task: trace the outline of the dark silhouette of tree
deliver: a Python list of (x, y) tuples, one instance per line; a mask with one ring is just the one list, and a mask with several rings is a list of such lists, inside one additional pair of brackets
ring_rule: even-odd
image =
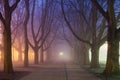
[(4, 59), (4, 54), (3, 49), (4, 51), (3, 46), (3, 29), (2, 25), (3, 27), (1, 20), (0, 22), (0, 36), (1, 34), (0, 41), (1, 41), (0, 45), (1, 57), (0, 61), (3, 65)]
[(91, 25), (90, 25), (92, 30), (91, 31), (92, 35), (91, 38), (92, 36), (91, 41), (92, 41), (91, 48), (91, 68), (93, 68), (100, 67), (99, 62), (99, 51), (100, 47), (104, 44), (107, 38), (105, 34), (104, 33), (106, 29), (106, 25), (105, 27), (106, 22), (104, 18), (101, 19), (100, 17), (101, 21), (100, 25), (97, 25), (98, 20), (99, 22), (99, 16), (98, 18), (99, 15), (96, 8), (93, 6), (92, 5), (91, 14), (91, 18), (92, 16), (91, 21)]
[(11, 60), (12, 55), (11, 48), (12, 44), (11, 43), (11, 19), (13, 11), (14, 11), (18, 4), (20, 0), (16, 0), (16, 2), (11, 6), (10, 7), (9, 0), (3, 0), (4, 10), (4, 14), (5, 16), (2, 15), (2, 13), (0, 13), (0, 20), (2, 21), (4, 28), (3, 36), (4, 40), (4, 72), (9, 73), (13, 72), (12, 59)]
[(25, 42), (24, 43), (25, 47), (24, 52), (24, 66), (27, 67), (28, 65), (28, 51), (29, 49), (28, 40), (27, 31), (28, 33), (27, 26), (30, 14), (29, 11), (30, 13), (29, 8), (29, 0), (25, 0), (25, 19), (23, 24), (24, 28), (24, 38)]
[(108, 45), (107, 56), (107, 61), (106, 66), (104, 72), (104, 73), (109, 74), (111, 74), (119, 72), (119, 39), (118, 35), (120, 31), (120, 29), (117, 29), (117, 25), (115, 16), (115, 12), (114, 8), (115, 0), (107, 0), (107, 8), (106, 12), (98, 2), (97, 0), (91, 0), (94, 6), (95, 5), (96, 7), (99, 11), (104, 17), (107, 21), (108, 25), (107, 41)]

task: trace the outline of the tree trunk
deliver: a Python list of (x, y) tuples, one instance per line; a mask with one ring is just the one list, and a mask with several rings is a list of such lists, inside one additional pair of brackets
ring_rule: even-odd
[[(82, 64), (82, 61), (81, 61), (82, 59), (81, 59), (83, 56), (82, 57), (80, 56), (80, 50), (78, 46), (76, 46), (74, 48), (75, 51), (74, 52), (75, 54), (74, 54), (74, 61), (75, 61), (75, 63), (79, 63), (79, 64)], [(80, 58), (81, 57), (81, 58)]]
[(48, 48), (46, 56), (47, 60), (45, 61), (50, 62), (51, 60), (51, 48)]
[(28, 44), (27, 31), (27, 24), (25, 24), (24, 27), (25, 31), (24, 29), (24, 33), (25, 43), (24, 41), (25, 45), (24, 56), (24, 66), (27, 67), (29, 62), (28, 61), (28, 52), (29, 48)]
[(104, 72), (106, 74), (112, 74), (120, 72), (119, 71), (119, 42), (118, 38), (117, 34), (118, 36), (117, 29), (117, 23), (115, 22), (117, 22), (115, 17), (115, 13), (114, 6), (115, 0), (108, 0), (107, 3), (107, 7), (108, 7), (106, 11), (108, 12), (105, 12), (104, 10), (99, 4), (96, 0), (91, 0), (98, 9), (100, 12), (106, 19), (108, 23), (108, 29), (107, 38), (108, 44), (107, 59), (106, 66)]
[(89, 55), (89, 49), (88, 45), (85, 45), (84, 51), (83, 55), (84, 53), (84, 63), (83, 61), (84, 64), (82, 65), (86, 65), (90, 64)]
[[(12, 44), (11, 39), (11, 26), (10, 28), (11, 22), (11, 13), (7, 11), (6, 11), (5, 15), (6, 23), (4, 23), (4, 27), (7, 29), (4, 29), (3, 35), (4, 49), (4, 72), (8, 73), (12, 73), (13, 71), (12, 58), (12, 52), (11, 48)], [(7, 14), (7, 12), (8, 12), (8, 13)]]
[(28, 51), (29, 47), (28, 46), (28, 42), (25, 38), (25, 45), (24, 58), (24, 66), (27, 67), (29, 62), (28, 61)]
[(92, 68), (96, 68), (100, 67), (99, 62), (99, 49), (100, 47), (96, 45), (97, 46), (92, 46), (91, 49), (91, 62), (90, 67)]
[(14, 11), (18, 4), (20, 0), (17, 0), (14, 4), (10, 6), (9, 4), (9, 0), (3, 0), (3, 2), (4, 8), (3, 6), (4, 10), (4, 18), (1, 13), (0, 11), (0, 18), (4, 26), (3, 40), (4, 42), (4, 72), (8, 73), (12, 73), (13, 72), (12, 59), (12, 54), (11, 45), (12, 47), (11, 38), (11, 20), (12, 12)]
[(29, 0), (25, 0), (25, 8), (26, 12), (25, 19), (23, 24), (24, 28), (24, 38), (25, 42), (23, 43), (25, 43), (25, 47), (24, 58), (24, 66), (27, 67), (28, 65), (28, 52), (29, 48), (28, 44), (28, 40), (27, 31), (28, 33), (27, 26), (29, 18), (29, 14), (30, 16), (29, 11)]
[(20, 40), (19, 42), (19, 50), (18, 61), (22, 61), (22, 46)]
[(44, 61), (44, 56), (43, 45), (40, 50), (40, 63), (43, 63)]
[(39, 49), (36, 48), (34, 51), (34, 55), (35, 53), (34, 58), (34, 64), (38, 64), (38, 53)]
[(119, 41), (118, 37), (117, 33), (118, 35), (117, 31), (117, 27), (114, 10), (114, 5), (115, 1), (113, 0), (108, 0), (108, 14), (109, 12), (108, 17), (109, 15), (108, 22), (108, 31), (107, 38), (108, 44), (107, 59), (106, 67), (105, 68), (104, 73), (108, 74), (112, 74), (120, 72), (119, 71)]
[(18, 55), (18, 61), (22, 61), (22, 50), (20, 48)]
[(2, 47), (1, 52), (1, 63), (4, 63), (4, 51)]
[[(106, 66), (104, 72), (104, 73), (108, 74), (112, 74), (120, 72), (119, 71), (119, 40), (115, 32), (114, 33), (113, 35), (113, 29), (108, 29), (108, 49), (107, 54), (108, 52), (107, 57), (107, 61)], [(110, 26), (109, 25), (109, 27), (110, 27)], [(113, 26), (112, 25), (112, 27), (113, 27)]]
[(4, 72), (8, 73), (12, 73), (13, 71), (12, 58), (11, 44), (11, 33), (10, 26), (7, 26), (7, 30), (4, 30), (3, 36), (4, 40)]

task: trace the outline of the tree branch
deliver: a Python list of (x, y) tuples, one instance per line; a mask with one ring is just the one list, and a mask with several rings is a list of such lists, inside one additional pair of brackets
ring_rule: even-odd
[(107, 36), (103, 37), (98, 43), (98, 46), (102, 46), (105, 42), (107, 40)]
[(28, 39), (28, 43), (33, 50), (34, 50), (35, 47), (33, 46), (29, 40)]
[(61, 0), (61, 5), (63, 16), (65, 21), (72, 33), (78, 40), (88, 44), (91, 46), (91, 43), (88, 41), (84, 40), (77, 36), (75, 32), (73, 31), (72, 27), (67, 18), (64, 11), (63, 0)]
[(3, 24), (5, 24), (5, 20), (2, 15), (0, 11), (0, 20), (1, 20)]
[(20, 1), (21, 0), (17, 0), (10, 8), (11, 13), (13, 11), (14, 11)]
[(94, 4), (93, 5), (97, 7), (97, 8), (100, 12), (105, 18), (107, 21), (109, 19), (108, 12), (105, 12), (98, 2), (96, 1), (98, 0), (92, 0), (90, 1)]
[(35, 5), (35, 0), (34, 0), (32, 9), (31, 14), (31, 28), (33, 39), (34, 43), (36, 43), (37, 39), (36, 41), (37, 37), (35, 37), (34, 24), (33, 26), (34, 22), (34, 17)]

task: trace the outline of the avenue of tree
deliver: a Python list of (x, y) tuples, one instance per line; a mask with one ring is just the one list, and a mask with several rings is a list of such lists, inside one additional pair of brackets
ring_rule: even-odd
[[(120, 2), (120, 1), (114, 0), (98, 0), (100, 1), (94, 0), (3, 0), (1, 1), (0, 2), (0, 27), (2, 35), (2, 38), (0, 46), (2, 53), (2, 57), (1, 59), (4, 63), (4, 72), (9, 73), (10, 73), (14, 72), (13, 68), (12, 53), (12, 48), (15, 48), (19, 53), (19, 57), (18, 61), (23, 61), (25, 67), (29, 66), (29, 52), (31, 49), (34, 53), (34, 64), (44, 63), (44, 53), (47, 53), (47, 57), (48, 61), (50, 60), (52, 53), (52, 49), (50, 48), (54, 47), (57, 43), (57, 41), (61, 40), (64, 42), (68, 43), (68, 44), (71, 48), (71, 53), (74, 53), (73, 61), (78, 63), (82, 65), (90, 65), (90, 68), (96, 68), (100, 67), (99, 54), (100, 47), (101, 47), (106, 41), (108, 45), (107, 50), (107, 59), (104, 71), (103, 73), (107, 74), (111, 74), (118, 73), (119, 71), (119, 44), (120, 30), (119, 25), (120, 11), (119, 7), (117, 7)], [(89, 59), (89, 50), (91, 50), (91, 62)], [(23, 59), (22, 58), (22, 53), (24, 53), (24, 59)]]

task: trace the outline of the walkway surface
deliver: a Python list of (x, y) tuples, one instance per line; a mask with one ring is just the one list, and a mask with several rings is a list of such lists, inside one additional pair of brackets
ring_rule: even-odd
[(19, 68), (22, 70), (30, 71), (30, 74), (29, 74), (25, 76), (18, 80), (102, 80), (100, 79), (94, 75), (81, 68), (79, 65), (73, 64), (43, 64), (41, 65), (33, 65), (28, 68), (24, 69), (26, 68), (21, 69), (23, 68)]

